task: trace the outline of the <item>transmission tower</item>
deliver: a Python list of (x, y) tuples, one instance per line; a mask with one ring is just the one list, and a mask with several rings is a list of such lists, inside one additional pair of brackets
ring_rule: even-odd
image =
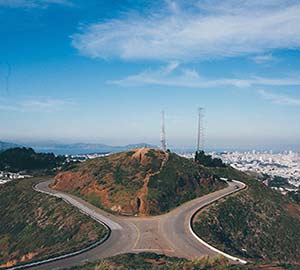
[(204, 110), (203, 108), (199, 108), (198, 111), (198, 126), (197, 143), (197, 152), (201, 151), (200, 150), (204, 151), (204, 127), (203, 122), (204, 114)]
[(161, 113), (161, 147), (163, 151), (166, 151), (166, 142), (165, 127), (165, 115), (163, 110)]

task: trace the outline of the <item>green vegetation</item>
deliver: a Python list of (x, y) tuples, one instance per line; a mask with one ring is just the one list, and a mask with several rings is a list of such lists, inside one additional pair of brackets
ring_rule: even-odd
[(198, 164), (189, 159), (183, 158), (173, 153), (169, 153), (169, 160), (159, 173), (151, 177), (148, 185), (149, 189), (148, 199), (150, 204), (150, 214), (158, 214), (166, 212), (173, 208), (174, 208), (185, 202), (214, 191), (217, 189), (225, 187), (225, 183), (221, 181), (213, 174), (209, 174)]
[(282, 270), (286, 269), (293, 270), (297, 270), (297, 268), (291, 268), (295, 266), (285, 265), (271, 265), (267, 266), (251, 265), (244, 266), (238, 265), (231, 265), (226, 259), (222, 258), (214, 258), (204, 257), (190, 261), (184, 259), (173, 257), (168, 257), (164, 255), (160, 255), (152, 253), (140, 253), (138, 254), (125, 254), (105, 259), (92, 263), (88, 263), (83, 266), (78, 266), (67, 269), (72, 270), (261, 270)]
[(12, 172), (16, 172), (26, 170), (26, 171), (39, 170), (51, 170), (58, 167), (63, 165), (65, 161), (65, 157), (61, 156), (55, 156), (54, 154), (36, 153), (32, 148), (22, 148), (12, 148), (7, 150), (0, 153), (0, 170), (7, 170)]
[(295, 203), (300, 204), (300, 189), (299, 187), (297, 191), (291, 191), (287, 193), (287, 196)]
[(86, 265), (69, 268), (69, 270), (111, 270), (153, 270), (195, 270), (199, 270), (203, 269), (208, 270), (223, 270), (224, 265), (228, 264), (227, 260), (219, 259), (215, 259), (203, 258), (193, 261), (187, 261), (189, 260), (173, 257), (168, 257), (164, 255), (160, 255), (153, 253), (141, 253), (137, 254), (129, 253), (101, 260), (97, 262), (91, 263), (87, 263)]
[(99, 208), (102, 208), (101, 200), (99, 196), (98, 195), (94, 193), (89, 193), (91, 194), (86, 195), (85, 199), (91, 203), (92, 204)]
[[(91, 160), (77, 164), (73, 164), (69, 171), (63, 171), (56, 176), (53, 188), (74, 194), (90, 202), (90, 203), (107, 211), (120, 212), (124, 214), (134, 214), (138, 213), (137, 200), (138, 193), (143, 186), (143, 182), (147, 174), (159, 170), (162, 158), (159, 155), (151, 156), (139, 154), (135, 155), (135, 151), (129, 151), (121, 153), (113, 154), (108, 156)], [(71, 181), (75, 179), (78, 181)]]
[(60, 199), (33, 191), (32, 186), (43, 179), (33, 178), (30, 179), (15, 181), (0, 186), (0, 266), (11, 265), (28, 262), (63, 254), (80, 249), (96, 242), (107, 233), (104, 227), (81, 213), (76, 209), (67, 204)]
[(228, 167), (228, 168), (213, 169), (213, 172), (221, 177), (240, 180), (247, 184), (248, 188), (240, 193), (225, 199), (219, 201), (205, 210), (195, 217), (194, 224), (194, 228), (198, 235), (206, 241), (224, 251), (236, 256), (245, 258), (251, 261), (268, 263), (272, 262), (297, 264), (300, 260), (300, 205), (293, 202), (287, 196), (283, 196), (278, 192), (272, 190), (260, 182), (245, 174)]
[(6, 149), (18, 147), (18, 145), (11, 143), (0, 141), (0, 152), (3, 151), (8, 150)]
[(268, 186), (271, 187), (275, 187), (292, 188), (296, 188), (288, 182), (288, 179), (278, 176), (275, 176), (274, 177), (270, 177), (266, 178), (268, 179), (268, 184), (269, 182)]
[(226, 166), (222, 161), (220, 158), (212, 158), (212, 156), (210, 155), (206, 155), (204, 151), (196, 151), (195, 156), (195, 161), (200, 164), (206, 167), (226, 167)]
[(119, 153), (87, 161), (76, 165), (70, 170), (61, 172), (56, 176), (53, 188), (59, 190), (72, 193), (85, 199), (96, 206), (104, 209), (122, 214), (129, 215), (141, 214), (146, 215), (152, 215), (164, 213), (181, 204), (187, 201), (224, 187), (226, 183), (222, 181), (216, 176), (206, 171), (204, 167), (191, 160), (184, 158), (172, 153), (153, 149), (142, 148), (134, 151)]

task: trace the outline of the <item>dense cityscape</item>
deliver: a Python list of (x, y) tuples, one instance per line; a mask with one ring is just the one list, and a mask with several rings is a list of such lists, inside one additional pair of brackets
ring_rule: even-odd
[(252, 152), (223, 152), (219, 154), (213, 153), (212, 156), (221, 158), (226, 164), (230, 164), (232, 167), (242, 171), (252, 171), (263, 174), (273, 177), (277, 176), (282, 177), (288, 179), (288, 182), (296, 187), (300, 185), (300, 154), (292, 151), (287, 151), (280, 153), (274, 153), (271, 151), (267, 151), (261, 152), (253, 150)]

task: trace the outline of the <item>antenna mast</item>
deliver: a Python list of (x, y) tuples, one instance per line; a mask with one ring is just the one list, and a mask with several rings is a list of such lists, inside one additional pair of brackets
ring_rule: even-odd
[(204, 117), (203, 108), (200, 107), (198, 110), (198, 128), (197, 145), (197, 152), (201, 151), (200, 150), (204, 151), (204, 140), (203, 119)]
[(166, 151), (166, 142), (165, 127), (165, 115), (163, 110), (161, 113), (161, 147), (163, 151)]

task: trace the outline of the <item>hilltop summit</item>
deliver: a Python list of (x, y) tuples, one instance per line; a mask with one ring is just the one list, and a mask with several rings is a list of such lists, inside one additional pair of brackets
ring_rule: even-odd
[(150, 148), (140, 148), (133, 151), (129, 151), (115, 154), (87, 161), (76, 165), (70, 170), (59, 173), (56, 177), (52, 188), (71, 193), (84, 198), (99, 207), (124, 215), (153, 215), (166, 212), (184, 202), (213, 191), (226, 185), (217, 177), (207, 173), (202, 166), (192, 161), (172, 153)]

